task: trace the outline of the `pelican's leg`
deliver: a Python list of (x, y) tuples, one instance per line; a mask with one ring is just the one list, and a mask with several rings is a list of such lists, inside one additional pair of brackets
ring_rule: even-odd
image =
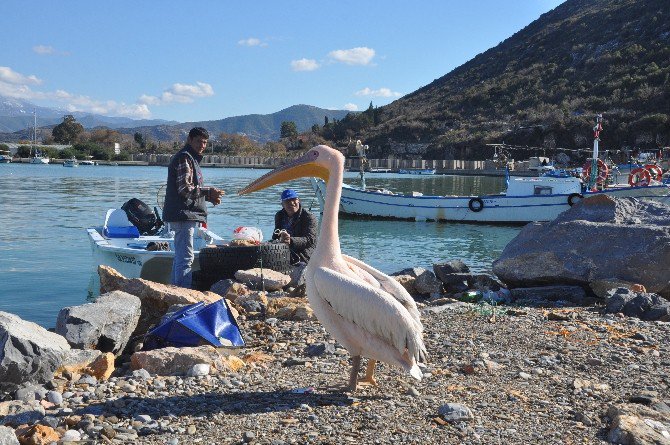
[(357, 355), (352, 357), (352, 366), (350, 374), (349, 384), (346, 389), (347, 392), (354, 392), (357, 388), (358, 378), (358, 374), (360, 366), (361, 360), (361, 355)]
[(377, 360), (369, 359), (367, 364), (366, 373), (364, 378), (357, 383), (360, 385), (366, 385), (377, 386), (377, 382), (374, 378), (374, 373), (376, 362)]

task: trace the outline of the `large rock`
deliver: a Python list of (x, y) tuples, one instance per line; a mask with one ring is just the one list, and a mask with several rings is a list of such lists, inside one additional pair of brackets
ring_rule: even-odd
[(513, 287), (527, 287), (558, 284), (575, 284), (584, 286), (593, 281), (603, 279), (615, 279), (643, 285), (649, 291), (670, 299), (670, 274), (667, 269), (670, 262), (670, 206), (656, 202), (629, 198), (614, 198), (604, 195), (598, 195), (584, 200), (561, 214), (554, 221), (543, 223), (532, 223), (525, 226), (516, 238), (507, 245), (500, 258), (493, 263), (493, 272), (504, 282)]
[(40, 420), (43, 419), (46, 413), (44, 407), (37, 402), (27, 402), (19, 400), (11, 400), (13, 401), (0, 402), (0, 424), (16, 426), (23, 424), (31, 424)]
[(51, 380), (55, 371), (60, 365), (66, 353), (71, 349), (64, 337), (48, 331), (35, 323), (23, 320), (18, 316), (5, 312), (0, 312), (0, 390), (14, 390), (23, 383), (44, 383)]
[(248, 270), (240, 270), (235, 273), (235, 278), (239, 281), (253, 288), (262, 290), (273, 291), (280, 290), (291, 282), (291, 277), (282, 273), (268, 269), (253, 268)]
[(168, 285), (137, 278), (131, 279), (125, 278), (112, 268), (105, 266), (99, 266), (98, 271), (100, 278), (100, 292), (105, 293), (119, 290), (134, 295), (141, 300), (141, 314), (136, 328), (132, 335), (133, 337), (140, 336), (146, 333), (149, 327), (158, 323), (169, 307), (175, 304), (192, 304), (202, 301), (208, 304), (218, 300), (222, 297), (214, 292), (205, 292)]
[(626, 288), (620, 288), (611, 291), (608, 295), (605, 313), (622, 313), (627, 316), (639, 318), (646, 321), (670, 321), (670, 302), (662, 298), (655, 294), (643, 293), (638, 293)]
[(621, 404), (623, 405), (610, 406), (607, 412), (607, 416), (611, 419), (611, 423), (607, 438), (612, 443), (627, 445), (660, 444), (670, 444), (670, 439), (667, 425), (670, 425), (670, 415), (639, 404)]
[(0, 445), (19, 445), (19, 442), (13, 429), (5, 426), (0, 426)]
[(177, 348), (170, 347), (148, 351), (135, 352), (131, 358), (131, 369), (144, 369), (151, 374), (158, 375), (185, 375), (195, 364), (208, 364), (213, 373), (224, 373), (235, 372), (244, 366), (244, 362), (238, 357), (223, 348), (217, 348), (207, 345), (206, 346)]
[(65, 337), (72, 347), (80, 349), (95, 349), (105, 352), (110, 352), (117, 356), (121, 354), (137, 325), (141, 311), (140, 298), (122, 291), (113, 291), (102, 295), (94, 302), (77, 306), (65, 307), (59, 311), (55, 332)]

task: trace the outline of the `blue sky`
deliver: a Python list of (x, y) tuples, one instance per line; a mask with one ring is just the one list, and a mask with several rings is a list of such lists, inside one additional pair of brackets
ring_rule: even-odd
[(309, 1), (155, 1), (3, 0), (0, 4), (0, 95), (24, 99), (40, 105), (114, 116), (169, 119), (182, 122), (220, 119), (236, 115), (273, 113), (294, 104), (307, 104), (330, 109), (364, 110), (371, 103), (382, 106), (433, 81), (515, 33), (546, 12), (561, 4), (562, 0), (399, 1), (331, 0)]

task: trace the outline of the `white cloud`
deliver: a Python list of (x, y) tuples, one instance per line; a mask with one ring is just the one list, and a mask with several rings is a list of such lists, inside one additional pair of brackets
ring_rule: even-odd
[(367, 87), (363, 89), (355, 92), (355, 95), (360, 96), (383, 97), (399, 97), (403, 94), (393, 91), (388, 88), (380, 88), (376, 90)]
[(145, 104), (126, 104), (122, 102), (111, 101), (99, 101), (86, 96), (73, 94), (64, 90), (46, 91), (34, 91), (31, 86), (41, 84), (42, 80), (33, 75), (28, 76), (18, 73), (7, 67), (0, 67), (0, 95), (25, 100), (42, 100), (62, 103), (67, 110), (74, 111), (80, 111), (110, 115), (119, 115), (134, 118), (147, 118), (151, 116), (151, 112)]
[(42, 45), (38, 45), (33, 47), (33, 51), (38, 54), (43, 55), (45, 55), (54, 54), (55, 52), (54, 48), (50, 46)]
[(367, 47), (358, 47), (356, 48), (341, 50), (337, 50), (331, 51), (328, 55), (332, 60), (350, 65), (370, 65), (375, 55), (375, 50)]
[(350, 103), (348, 103), (344, 105), (344, 109), (350, 111), (358, 111), (358, 107), (356, 104)]
[(320, 66), (316, 60), (303, 58), (304, 59), (295, 60), (291, 61), (291, 68), (295, 71), (313, 71), (319, 68)]
[(52, 46), (46, 45), (37, 45), (32, 48), (34, 52), (40, 55), (62, 55), (66, 56), (70, 55), (70, 53), (66, 51), (58, 51), (54, 48)]
[(143, 94), (138, 100), (139, 104), (150, 105), (162, 105), (170, 103), (190, 103), (194, 102), (195, 98), (206, 97), (214, 95), (213, 89), (211, 85), (203, 82), (196, 82), (196, 84), (188, 84), (176, 83), (162, 93), (159, 97)]
[(238, 45), (243, 46), (253, 47), (254, 46), (259, 46), (264, 47), (268, 45), (267, 43), (257, 38), (251, 37), (250, 38), (244, 39), (238, 41)]
[(27, 76), (16, 72), (11, 69), (12, 68), (0, 66), (0, 82), (3, 82), (14, 85), (38, 85), (42, 83), (42, 80), (33, 75)]

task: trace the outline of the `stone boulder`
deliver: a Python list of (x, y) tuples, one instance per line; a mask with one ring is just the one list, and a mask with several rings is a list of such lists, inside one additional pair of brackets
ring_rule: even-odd
[(670, 424), (670, 414), (658, 411), (646, 406), (635, 404), (610, 405), (606, 415), (611, 419), (610, 429), (607, 436), (610, 443), (626, 445), (657, 444), (668, 444), (670, 441), (666, 425)]
[(223, 373), (236, 372), (245, 365), (242, 360), (225, 349), (207, 345), (196, 347), (184, 347), (180, 348), (170, 347), (148, 351), (142, 351), (134, 353), (131, 358), (131, 369), (144, 369), (151, 374), (158, 375), (185, 375), (197, 364), (209, 364), (211, 373)]
[(19, 445), (19, 442), (13, 429), (5, 426), (0, 426), (0, 444), (5, 445)]
[(140, 298), (122, 291), (113, 291), (102, 295), (95, 302), (76, 306), (66, 307), (60, 310), (57, 320), (56, 332), (66, 338), (72, 347), (79, 349), (95, 349), (105, 352), (110, 352), (117, 356), (122, 353), (137, 325), (141, 312)]
[(192, 304), (202, 301), (208, 304), (218, 300), (222, 297), (214, 292), (205, 292), (159, 283), (137, 278), (129, 279), (124, 277), (112, 268), (100, 265), (98, 269), (100, 280), (100, 294), (119, 290), (138, 297), (141, 302), (141, 314), (137, 326), (132, 334), (132, 337), (144, 335), (151, 326), (159, 322), (170, 306), (177, 304)]
[(235, 273), (235, 278), (246, 285), (256, 289), (262, 290), (273, 291), (280, 290), (291, 282), (291, 277), (282, 273), (268, 269), (253, 268), (248, 270), (240, 270)]
[(638, 293), (626, 288), (620, 288), (610, 291), (607, 299), (605, 313), (622, 313), (627, 316), (639, 318), (646, 321), (670, 321), (670, 301), (666, 300), (655, 294), (645, 293)]
[(11, 400), (13, 401), (0, 402), (0, 424), (5, 425), (17, 426), (24, 424), (31, 424), (39, 421), (43, 419), (46, 413), (44, 407), (37, 402), (27, 402), (19, 400)]
[(584, 305), (592, 303), (588, 298), (584, 289), (578, 286), (541, 286), (543, 287), (521, 288), (515, 288), (510, 291), (512, 302), (523, 305), (532, 306), (552, 306), (556, 303), (562, 301), (577, 305)]
[(667, 269), (670, 262), (670, 206), (658, 202), (628, 198), (615, 198), (605, 195), (598, 195), (584, 200), (562, 213), (554, 221), (527, 224), (506, 247), (498, 260), (493, 263), (493, 271), (500, 279), (511, 287), (526, 287), (561, 284), (586, 286), (591, 282), (602, 279), (615, 279), (643, 285), (649, 291), (670, 299), (670, 274)]
[(71, 349), (69, 344), (62, 336), (48, 331), (35, 323), (23, 320), (18, 316), (5, 312), (0, 312), (0, 389), (7, 390), (14, 390), (23, 383), (44, 383), (52, 379), (54, 372), (60, 365), (66, 353)]

